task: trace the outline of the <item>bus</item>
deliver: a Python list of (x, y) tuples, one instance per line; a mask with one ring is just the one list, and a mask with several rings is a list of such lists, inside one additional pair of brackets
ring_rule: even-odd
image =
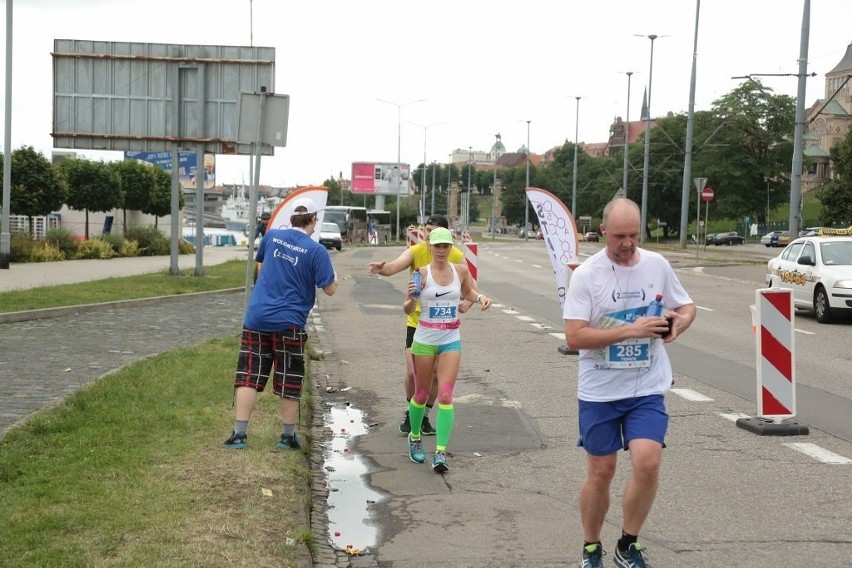
[(365, 207), (343, 206), (326, 206), (323, 221), (336, 223), (340, 230), (342, 240), (346, 243), (366, 243), (367, 239), (367, 211)]
[(391, 214), (389, 211), (377, 210), (370, 210), (367, 212), (368, 220), (368, 227), (375, 222), (376, 234), (376, 239), (375, 244), (388, 244), (391, 237)]

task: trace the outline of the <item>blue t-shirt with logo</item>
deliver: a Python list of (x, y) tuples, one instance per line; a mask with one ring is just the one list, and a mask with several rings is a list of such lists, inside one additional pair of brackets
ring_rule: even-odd
[(295, 325), (301, 329), (305, 329), (307, 316), (315, 302), (317, 288), (324, 288), (334, 281), (334, 270), (327, 250), (300, 229), (274, 229), (268, 231), (261, 242), (256, 257), (262, 265), (257, 282), (251, 296), (244, 320), (244, 326), (255, 331), (272, 332), (280, 331)]

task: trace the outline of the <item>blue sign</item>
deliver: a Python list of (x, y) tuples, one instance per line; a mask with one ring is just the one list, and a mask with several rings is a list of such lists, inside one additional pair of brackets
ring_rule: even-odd
[(747, 224), (751, 221), (750, 216), (746, 215), (745, 215), (743, 219), (744, 224)]
[[(179, 182), (182, 189), (196, 190), (196, 180), (197, 164), (196, 153), (187, 153), (179, 152)], [(155, 165), (169, 173), (172, 171), (172, 156), (171, 152), (124, 151), (124, 159), (131, 159)], [(205, 154), (204, 165), (204, 188), (209, 189), (215, 186), (215, 156), (211, 154)]]

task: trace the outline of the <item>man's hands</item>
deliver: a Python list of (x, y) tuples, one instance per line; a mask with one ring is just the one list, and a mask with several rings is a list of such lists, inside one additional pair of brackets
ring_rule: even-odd
[(368, 266), (368, 271), (370, 275), (380, 274), (385, 265), (385, 261), (378, 261), (374, 262), (370, 262)]

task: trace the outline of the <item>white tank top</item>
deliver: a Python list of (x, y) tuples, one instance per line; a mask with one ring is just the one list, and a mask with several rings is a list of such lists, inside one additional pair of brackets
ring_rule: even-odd
[(421, 313), (419, 323), (413, 339), (419, 343), (430, 345), (445, 345), (460, 339), (458, 309), (461, 298), (461, 285), (455, 265), (449, 264), (454, 278), (449, 285), (440, 285), (435, 282), (431, 273), (431, 263), (427, 268), (425, 282), (420, 295)]

